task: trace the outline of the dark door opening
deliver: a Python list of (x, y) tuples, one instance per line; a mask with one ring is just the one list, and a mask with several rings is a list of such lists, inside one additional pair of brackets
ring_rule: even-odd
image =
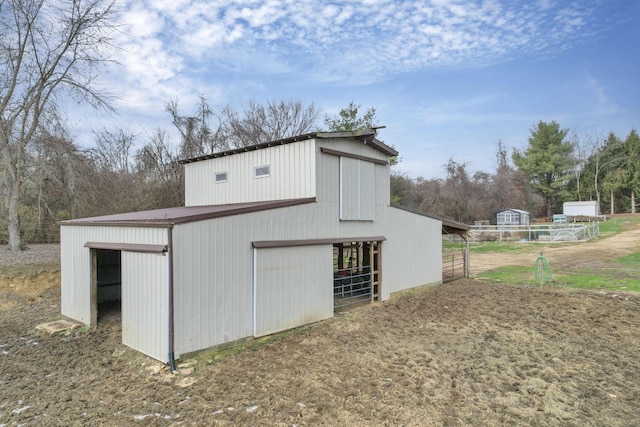
[(93, 249), (92, 252), (92, 324), (95, 325), (99, 321), (104, 321), (114, 317), (120, 317), (121, 311), (122, 288), (121, 257), (121, 251), (117, 250), (99, 249)]
[(340, 309), (353, 304), (375, 301), (380, 299), (381, 272), (380, 268), (381, 242), (374, 241), (370, 242), (351, 242), (334, 244), (334, 281), (333, 285), (334, 293), (334, 309)]

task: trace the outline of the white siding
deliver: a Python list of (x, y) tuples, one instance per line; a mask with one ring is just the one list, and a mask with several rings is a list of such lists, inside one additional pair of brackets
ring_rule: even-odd
[(442, 225), (440, 221), (395, 208), (388, 208), (386, 217), (384, 234), (387, 239), (382, 245), (382, 298), (387, 299), (391, 293), (400, 291), (427, 284), (442, 283), (442, 253), (441, 230)]
[(254, 336), (259, 337), (328, 318), (333, 316), (332, 272), (333, 268), (332, 245), (260, 249), (255, 249), (254, 318)]
[[(316, 174), (317, 192), (316, 196), (317, 200), (334, 204), (336, 215), (339, 215), (340, 205), (340, 161), (346, 157), (321, 152), (320, 148), (325, 147), (347, 152), (356, 152), (357, 154), (381, 160), (388, 160), (384, 155), (370, 147), (359, 143), (329, 143), (322, 141), (317, 150), (317, 169)], [(370, 185), (374, 188), (366, 188), (367, 194), (373, 194), (369, 191), (374, 190), (375, 196), (371, 199), (364, 198), (364, 204), (368, 210), (374, 204), (379, 209), (390, 205), (390, 183), (389, 176), (391, 167), (387, 164), (377, 164), (370, 162), (366, 162), (373, 170), (374, 178), (367, 178), (364, 185)], [(356, 159), (345, 158), (355, 163)], [(374, 213), (371, 219), (376, 220)]]
[[(254, 201), (275, 200), (315, 197), (315, 164), (314, 160), (315, 140), (309, 140), (217, 158), (185, 164), (185, 206), (225, 204)], [(254, 178), (254, 168), (267, 165), (271, 168), (269, 177)], [(215, 173), (227, 172), (227, 182), (215, 183)]]
[(154, 244), (167, 245), (167, 232), (166, 228), (132, 227), (89, 226), (63, 226), (61, 228), (61, 311), (63, 315), (89, 325), (91, 321), (91, 258), (90, 249), (83, 246), (88, 242), (119, 243)]
[(340, 220), (374, 220), (376, 208), (376, 176), (375, 172), (376, 164), (361, 160), (345, 157), (340, 157)]
[[(433, 219), (388, 207), (379, 208), (376, 221), (338, 221), (337, 203), (320, 202), (177, 225), (174, 230), (174, 256), (176, 356), (186, 353), (248, 337), (253, 335), (253, 241), (278, 240), (296, 240), (333, 238), (385, 236), (388, 240), (382, 243), (382, 298), (387, 299), (392, 292), (441, 281), (441, 222)], [(307, 268), (315, 268), (313, 263)], [(338, 164), (336, 157), (336, 175)]]
[(276, 240), (300, 240), (309, 239), (372, 236), (382, 233), (382, 225), (374, 222), (340, 222), (338, 218), (337, 205), (329, 203), (312, 203), (303, 205), (264, 211), (178, 225), (174, 228), (175, 310), (176, 346), (175, 351), (177, 355), (251, 336), (253, 332), (253, 241)]
[(360, 194), (359, 205), (360, 211), (359, 220), (375, 220), (376, 204), (376, 193), (377, 189), (376, 184), (376, 176), (375, 172), (376, 164), (364, 161), (360, 161)]
[(356, 220), (360, 219), (360, 183), (359, 160), (344, 157), (340, 157), (340, 220)]
[(583, 201), (581, 202), (563, 202), (563, 214), (571, 216), (595, 216), (599, 215), (597, 201)]
[(169, 347), (168, 343), (169, 323), (167, 269), (168, 271), (168, 256), (164, 254), (127, 252), (122, 251), (122, 340), (124, 344), (163, 362), (168, 362)]

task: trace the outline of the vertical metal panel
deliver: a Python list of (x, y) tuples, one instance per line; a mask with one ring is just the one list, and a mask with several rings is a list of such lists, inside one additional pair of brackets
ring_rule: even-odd
[[(311, 197), (315, 196), (316, 169), (314, 160), (315, 140), (309, 140), (283, 145), (197, 162), (185, 164), (185, 206), (225, 204), (252, 201), (275, 200)], [(270, 165), (270, 175), (266, 177), (254, 178), (254, 167)], [(227, 172), (228, 178), (226, 183), (215, 183), (214, 179), (217, 172)]]
[(84, 247), (84, 244), (90, 241), (94, 242), (115, 243), (167, 244), (167, 233), (166, 228), (89, 226), (63, 226), (61, 228), (61, 311), (63, 315), (89, 325), (91, 321), (91, 308), (90, 304), (91, 296), (91, 264), (90, 249)]
[(363, 161), (359, 161), (360, 173), (359, 184), (360, 182), (360, 199), (359, 201), (360, 207), (359, 220), (375, 220), (376, 202), (376, 178), (375, 169), (376, 165), (374, 163)]
[[(376, 164), (370, 162), (344, 157), (340, 157), (340, 220), (362, 220), (371, 221), (375, 220), (376, 202), (377, 197), (376, 174)], [(383, 195), (382, 199), (387, 199)]]
[(352, 158), (340, 157), (340, 220), (356, 220), (360, 219), (360, 161)]
[(167, 266), (168, 258), (165, 254), (122, 252), (122, 339), (124, 344), (163, 362), (168, 362), (169, 349), (168, 344), (168, 303)]
[(383, 268), (382, 299), (387, 299), (391, 293), (427, 284), (438, 283), (442, 281), (442, 257), (441, 222), (437, 220), (390, 207), (386, 209), (387, 214), (384, 223), (384, 234), (387, 239), (383, 244), (382, 261)]
[(332, 245), (262, 249), (256, 251), (255, 304), (255, 325), (254, 336), (259, 337), (328, 318), (333, 315), (332, 283)]

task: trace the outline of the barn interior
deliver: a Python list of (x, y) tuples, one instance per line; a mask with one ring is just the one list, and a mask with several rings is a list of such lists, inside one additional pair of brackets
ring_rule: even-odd
[(334, 291), (334, 309), (338, 311), (354, 304), (374, 301), (380, 299), (380, 248), (381, 242), (373, 241), (369, 242), (349, 242), (337, 243), (333, 245)]
[(122, 281), (121, 266), (121, 251), (117, 250), (101, 249), (92, 249), (95, 258), (95, 285), (95, 290), (97, 310), (97, 320), (99, 321), (113, 315), (119, 315), (121, 310)]

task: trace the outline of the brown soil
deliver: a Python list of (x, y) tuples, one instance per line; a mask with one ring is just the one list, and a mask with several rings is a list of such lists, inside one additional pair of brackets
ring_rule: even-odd
[[(51, 335), (35, 330), (34, 325), (59, 318), (59, 285), (35, 292), (0, 284), (0, 301), (14, 300), (0, 309), (0, 425), (53, 426), (118, 425), (291, 425), (524, 426), (633, 426), (640, 420), (640, 364), (640, 294), (579, 291), (546, 287), (525, 287), (466, 279), (409, 293), (387, 302), (358, 308), (334, 318), (220, 357), (219, 353), (202, 353), (192, 375), (170, 374), (162, 366), (121, 344), (119, 316), (106, 316), (95, 331), (79, 330)], [(578, 246), (582, 255), (573, 255), (569, 246), (555, 248), (554, 256), (577, 259), (600, 241)], [(637, 241), (629, 243), (630, 251), (639, 250)]]

